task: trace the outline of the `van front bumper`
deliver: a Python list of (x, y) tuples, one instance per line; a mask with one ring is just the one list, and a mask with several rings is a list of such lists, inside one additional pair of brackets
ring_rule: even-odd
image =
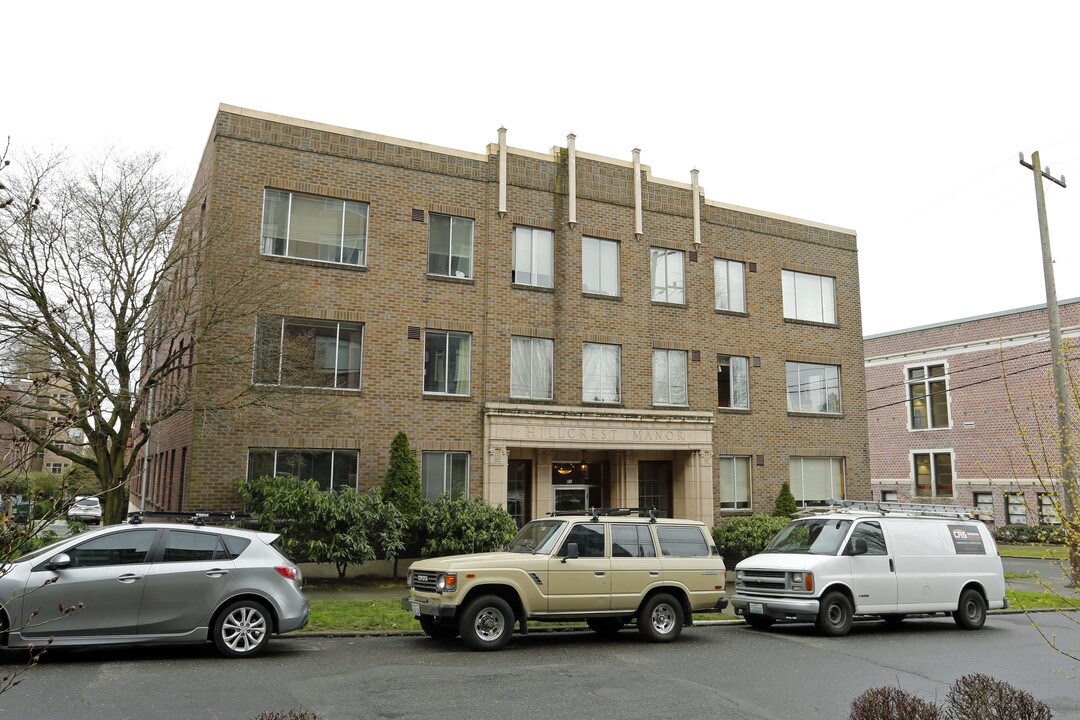
[(819, 610), (819, 600), (815, 598), (800, 599), (796, 598), (747, 595), (736, 595), (730, 599), (736, 615), (743, 616), (753, 615), (778, 619), (790, 619), (804, 621), (812, 621), (817, 618)]

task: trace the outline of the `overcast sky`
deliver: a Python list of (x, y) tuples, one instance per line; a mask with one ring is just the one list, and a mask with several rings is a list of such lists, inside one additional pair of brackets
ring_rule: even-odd
[(505, 124), (511, 146), (545, 152), (575, 132), (578, 150), (629, 160), (635, 146), (656, 176), (686, 182), (695, 166), (708, 199), (854, 229), (858, 234), (864, 334), (872, 334), (1046, 302), (1032, 174), (1017, 161), (1037, 149), (1055, 177), (1065, 174), (1069, 188), (1045, 184), (1059, 300), (1080, 296), (1080, 2), (677, 2), (421, 2), (226, 1), (132, 2), (13, 0), (2, 5), (0, 136), (10, 136), (15, 150), (63, 148), (78, 158), (108, 147), (162, 150), (179, 175), (191, 179), (219, 102), (480, 153)]

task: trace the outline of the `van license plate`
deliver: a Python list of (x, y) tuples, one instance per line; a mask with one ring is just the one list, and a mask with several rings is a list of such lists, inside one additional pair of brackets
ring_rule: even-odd
[(411, 602), (411, 607), (414, 617), (419, 618), (421, 614), (420, 611), (420, 604), (417, 602)]
[(762, 603), (749, 603), (749, 613), (760, 614), (764, 612)]

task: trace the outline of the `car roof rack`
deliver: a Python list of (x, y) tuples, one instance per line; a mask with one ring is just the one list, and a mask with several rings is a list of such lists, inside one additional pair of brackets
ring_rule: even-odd
[(233, 511), (223, 512), (197, 511), (185, 512), (132, 511), (128, 513), (128, 523), (134, 525), (141, 524), (145, 518), (159, 518), (182, 519), (193, 525), (202, 526), (208, 521), (234, 521), (240, 519), (248, 519), (251, 515), (238, 513)]
[(607, 507), (601, 508), (591, 507), (585, 510), (553, 511), (546, 513), (550, 516), (590, 515), (595, 523), (602, 516), (614, 517), (619, 516), (629, 516), (636, 515), (643, 518), (649, 518), (651, 523), (655, 523), (660, 510), (655, 507)]
[(970, 508), (954, 505), (927, 503), (922, 503), (858, 501), (848, 500), (840, 501), (829, 499), (823, 507), (805, 509), (798, 515), (807, 515), (826, 512), (864, 511), (886, 515), (894, 513), (933, 517), (944, 517), (960, 519), (980, 519), (980, 514), (977, 508)]

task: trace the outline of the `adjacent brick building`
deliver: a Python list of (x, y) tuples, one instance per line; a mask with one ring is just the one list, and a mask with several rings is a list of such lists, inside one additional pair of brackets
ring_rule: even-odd
[[(1056, 436), (1056, 397), (1053, 384), (1046, 304), (865, 337), (867, 397), (873, 493), (876, 499), (945, 502), (977, 507), (997, 524), (1055, 523), (1060, 462)], [(1063, 338), (1073, 343), (1080, 337), (1080, 297), (1059, 302)], [(1073, 352), (1068, 353), (1072, 378), (1080, 377), (1080, 361)]]
[[(812, 505), (833, 497), (870, 497), (857, 254), (853, 231), (705, 200), (694, 170), (687, 183), (654, 178), (636, 150), (628, 161), (577, 152), (574, 138), (546, 153), (510, 148), (503, 130), (482, 155), (222, 105), (199, 170), (204, 220), (228, 220), (234, 229), (225, 241), (252, 255), (287, 299), (278, 312), (253, 317), (231, 339), (254, 359), (246, 384), (277, 391), (279, 407), (292, 397), (320, 403), (299, 413), (251, 408), (230, 417), (183, 414), (151, 427), (141, 482), (132, 483), (133, 501), (149, 508), (190, 509), (235, 507), (234, 483), (253, 474), (291, 472), (362, 489), (380, 484), (393, 435), (404, 429), (420, 461), (426, 494), (463, 493), (505, 506), (522, 522), (557, 508), (657, 505), (667, 514), (713, 522), (730, 512), (769, 511), (782, 483), (790, 480), (797, 500)], [(198, 363), (189, 380), (197, 388), (228, 382), (225, 375)]]

